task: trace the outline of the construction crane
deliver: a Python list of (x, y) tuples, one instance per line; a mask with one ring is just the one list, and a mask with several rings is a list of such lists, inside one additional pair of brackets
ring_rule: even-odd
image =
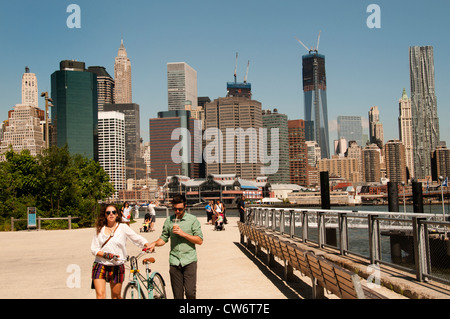
[(235, 83), (237, 83), (237, 72), (238, 56), (238, 52), (236, 52), (236, 59), (235, 66), (234, 75)]
[(249, 65), (250, 61), (248, 61), (247, 67), (246, 74), (244, 78), (244, 83), (247, 83), (248, 72), (249, 70)]
[(320, 40), (321, 31), (319, 31), (319, 34), (316, 48), (312, 47), (310, 49), (302, 42), (296, 37), (295, 38), (309, 53), (314, 52), (318, 53)]

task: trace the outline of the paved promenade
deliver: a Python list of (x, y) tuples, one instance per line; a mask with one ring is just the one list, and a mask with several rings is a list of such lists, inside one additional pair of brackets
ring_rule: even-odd
[[(52, 299), (56, 298), (71, 299), (95, 299), (95, 292), (90, 287), (91, 266), (94, 258), (90, 251), (90, 244), (95, 231), (91, 228), (71, 230), (0, 232), (0, 284), (0, 298), (25, 299), (29, 298)], [(198, 247), (199, 262), (198, 267), (198, 287), (197, 298), (202, 299), (278, 299), (311, 298), (310, 279), (305, 277), (294, 285), (294, 290), (280, 279), (279, 274), (270, 270), (238, 243), (240, 238), (236, 222), (238, 217), (230, 217), (225, 231), (213, 231), (213, 226), (205, 224), (205, 218), (200, 217), (204, 238), (204, 244)], [(168, 260), (169, 244), (157, 249), (153, 256), (157, 260), (152, 269), (160, 271), (166, 280), (168, 296), (172, 298), (168, 269)], [(141, 234), (151, 242), (159, 236), (164, 219), (158, 218), (155, 232)], [(128, 242), (128, 254), (133, 255), (140, 253), (139, 248)], [(383, 294), (395, 299), (403, 297), (381, 287)], [(142, 219), (130, 226), (138, 233)], [(335, 295), (325, 295), (331, 299), (335, 299)]]

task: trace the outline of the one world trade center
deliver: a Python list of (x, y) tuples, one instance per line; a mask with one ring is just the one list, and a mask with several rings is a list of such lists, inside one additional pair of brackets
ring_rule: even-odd
[(302, 67), (303, 71), (302, 76), (303, 79), (305, 122), (313, 122), (313, 137), (320, 147), (321, 151), (321, 158), (330, 158), (330, 152), (327, 105), (326, 86), (325, 56), (318, 53), (319, 40), (318, 43), (317, 48), (312, 49), (308, 49), (301, 41), (297, 39), (309, 52), (309, 54), (302, 56)]

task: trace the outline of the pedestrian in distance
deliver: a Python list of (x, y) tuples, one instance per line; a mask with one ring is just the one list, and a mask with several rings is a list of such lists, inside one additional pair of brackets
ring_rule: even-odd
[(245, 205), (245, 197), (244, 194), (238, 202), (238, 209), (240, 218), (240, 222), (245, 223), (245, 214), (246, 210)]
[(131, 208), (128, 202), (126, 200), (123, 204), (121, 212), (122, 218), (122, 222), (127, 224), (129, 227), (131, 216)]
[(152, 201), (151, 201), (148, 206), (150, 217), (150, 231), (154, 231), (155, 230), (154, 227), (156, 219), (156, 210), (155, 212), (156, 203)]
[(164, 245), (170, 240), (170, 248), (169, 261), (170, 267), (169, 272), (174, 299), (184, 299), (184, 295), (188, 299), (196, 299), (197, 271), (197, 259), (196, 245), (201, 245), (203, 242), (203, 236), (200, 223), (194, 215), (186, 212), (186, 198), (181, 193), (173, 196), (172, 204), (174, 213), (165, 220), (160, 238), (150, 244), (150, 250), (153, 251), (156, 247), (160, 247)]
[(211, 199), (205, 207), (206, 212), (207, 216), (207, 224), (212, 224), (212, 219), (214, 202)]
[(140, 248), (149, 248), (150, 246), (147, 240), (143, 237), (137, 234), (127, 225), (121, 222), (121, 217), (115, 205), (109, 204), (102, 207), (101, 211), (97, 218), (96, 225), (96, 231), (91, 243), (91, 251), (95, 258), (92, 269), (92, 286), (95, 290), (97, 299), (106, 299), (106, 283), (110, 282), (111, 296), (114, 299), (121, 299), (121, 292), (125, 269), (124, 264), (127, 256), (126, 243), (127, 239)]

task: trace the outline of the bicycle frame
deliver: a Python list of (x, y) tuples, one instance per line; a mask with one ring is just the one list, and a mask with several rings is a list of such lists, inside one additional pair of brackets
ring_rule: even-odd
[[(146, 263), (146, 276), (143, 276), (140, 272), (137, 265), (137, 260), (144, 253), (140, 253), (137, 257), (130, 257), (130, 273), (132, 276), (129, 282), (136, 285), (138, 289), (138, 299), (142, 298), (141, 291), (147, 291), (148, 295), (147, 295), (149, 299), (154, 299), (153, 291), (156, 287), (158, 291), (159, 289), (158, 285), (153, 285), (154, 281), (154, 277), (159, 273), (155, 272), (151, 273), (151, 270), (148, 263)], [(165, 285), (164, 279), (160, 276), (163, 285)], [(163, 293), (160, 291), (161, 295)]]

